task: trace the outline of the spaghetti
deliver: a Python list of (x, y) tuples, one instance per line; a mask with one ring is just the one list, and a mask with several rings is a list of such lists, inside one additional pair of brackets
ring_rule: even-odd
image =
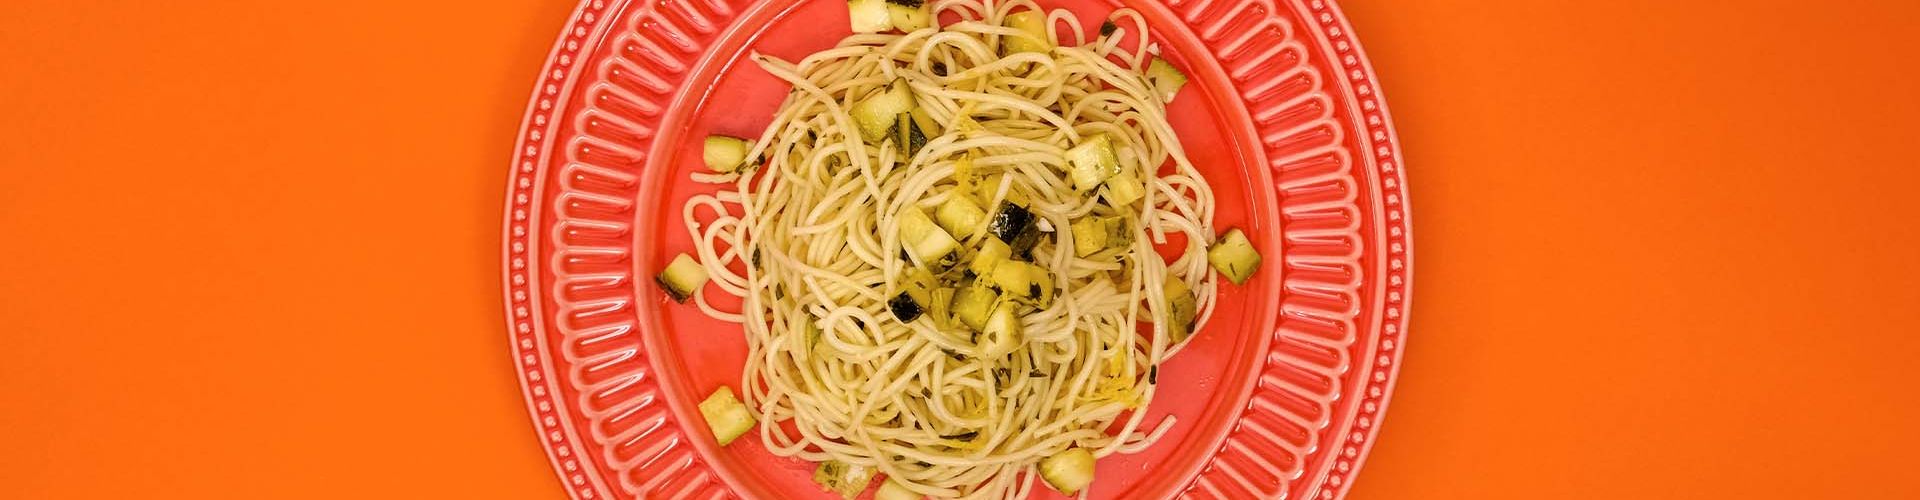
[[(1184, 154), (1165, 113), (1176, 87), (1150, 75), (1159, 63), (1140, 14), (1122, 9), (1091, 35), (1066, 11), (1046, 12), (1029, 1), (941, 0), (925, 6), (933, 16), (959, 20), (895, 34), (857, 34), (795, 63), (755, 54), (757, 65), (793, 87), (763, 134), (748, 145), (746, 165), (734, 172), (694, 174), (696, 180), (725, 186), (716, 194), (695, 196), (683, 208), (700, 264), (720, 290), (739, 299), (739, 311), (721, 310), (699, 293), (691, 294), (706, 315), (743, 325), (749, 346), (740, 399), (761, 424), (758, 435), (774, 454), (884, 473), (913, 495), (973, 498), (1027, 497), (1044, 459), (1078, 447), (1097, 457), (1143, 450), (1171, 428), (1172, 417), (1150, 424), (1142, 420), (1156, 393), (1159, 366), (1211, 315), (1217, 283), (1207, 265), (1215, 203), (1210, 188)], [(999, 338), (964, 317), (963, 302), (977, 294), (993, 312), (1014, 311)], [(863, 103), (893, 92), (910, 94), (912, 113), (874, 117)], [(933, 212), (953, 249), (918, 240)], [(987, 222), (972, 225), (968, 207), (978, 207)], [(1032, 229), (1019, 233), (1022, 212)]]

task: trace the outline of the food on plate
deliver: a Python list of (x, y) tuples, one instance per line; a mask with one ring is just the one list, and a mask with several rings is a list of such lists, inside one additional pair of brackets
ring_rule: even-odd
[[(722, 446), (753, 428), (771, 453), (817, 463), (814, 479), (823, 489), (849, 498), (876, 487), (876, 498), (996, 498), (1029, 496), (1038, 483), (1072, 496), (1093, 485), (1096, 458), (1147, 449), (1172, 426), (1172, 417), (1148, 423), (1145, 410), (1157, 394), (1160, 366), (1203, 330), (1214, 308), (1221, 275), (1239, 285), (1257, 274), (1261, 255), (1239, 229), (1215, 237), (1213, 190), (1187, 157), (1166, 116), (1166, 107), (1188, 80), (1147, 41), (1143, 16), (1123, 8), (1090, 33), (1071, 12), (1042, 10), (1030, 2), (852, 0), (846, 3), (853, 33), (836, 46), (792, 62), (756, 54), (752, 60), (792, 89), (758, 138), (708, 137), (703, 154), (708, 169), (692, 176), (719, 191), (692, 197), (682, 209), (698, 260), (680, 254), (657, 278), (670, 297), (743, 327), (749, 347), (738, 400), (724, 387), (700, 407)], [(724, 309), (699, 291), (709, 281), (729, 299)]]
[(725, 446), (752, 429), (757, 422), (751, 411), (735, 397), (731, 388), (723, 386), (718, 389), (699, 405), (702, 415), (721, 446)]
[(663, 271), (656, 276), (656, 280), (673, 300), (683, 303), (704, 287), (710, 278), (708, 270), (687, 254), (682, 253), (677, 256)]

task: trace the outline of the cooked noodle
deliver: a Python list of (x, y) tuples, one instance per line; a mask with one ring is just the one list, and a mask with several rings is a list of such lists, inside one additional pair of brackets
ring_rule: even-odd
[[(761, 160), (756, 168), (733, 174), (695, 174), (695, 180), (726, 186), (717, 194), (695, 196), (683, 210), (701, 262), (721, 291), (740, 298), (740, 311), (724, 311), (696, 294), (699, 308), (712, 317), (743, 324), (750, 351), (742, 379), (743, 399), (761, 423), (760, 439), (776, 455), (873, 467), (922, 494), (940, 497), (996, 498), (1029, 496), (1040, 459), (1078, 445), (1099, 457), (1142, 450), (1168, 431), (1174, 421), (1142, 422), (1157, 389), (1151, 372), (1178, 350), (1165, 333), (1167, 307), (1162, 280), (1182, 279), (1196, 294), (1199, 326), (1211, 315), (1216, 279), (1206, 263), (1206, 245), (1213, 241), (1214, 196), (1185, 154), (1165, 116), (1165, 104), (1142, 72), (1150, 54), (1143, 17), (1127, 9), (1112, 14), (1113, 35), (1087, 34), (1065, 10), (1050, 13), (1048, 27), (1060, 46), (1049, 52), (1000, 55), (1002, 42), (1020, 32), (1001, 26), (1008, 13), (1038, 8), (1029, 1), (944, 0), (931, 3), (933, 11), (961, 21), (904, 34), (855, 34), (794, 64), (755, 53), (757, 64), (794, 88), (747, 156)], [(1046, 237), (1032, 250), (1033, 263), (1052, 272), (1059, 294), (1048, 307), (1023, 314), (1024, 342), (1004, 358), (988, 359), (963, 330), (921, 321), (902, 323), (887, 311), (902, 274), (917, 264), (902, 254), (896, 216), (911, 205), (931, 211), (951, 196), (964, 196), (954, 170), (964, 156), (981, 172), (1007, 172), (986, 207), (1014, 197), (1025, 199)], [(908, 81), (917, 104), (945, 129), (909, 158), (894, 141), (864, 142), (848, 110), (860, 99), (884, 90), (897, 77)], [(1071, 187), (1065, 150), (1096, 133), (1110, 136), (1121, 164), (1141, 171), (1147, 187), (1145, 199), (1122, 213)], [(1076, 257), (1069, 223), (1087, 214), (1123, 216), (1135, 236), (1130, 247), (1092, 258)], [(963, 245), (990, 235), (954, 235)], [(1128, 32), (1141, 42), (1119, 47)]]

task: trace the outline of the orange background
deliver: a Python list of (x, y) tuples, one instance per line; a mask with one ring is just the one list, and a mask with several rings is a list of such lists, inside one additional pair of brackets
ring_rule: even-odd
[[(1920, 159), (1920, 69), (1919, 2), (1754, 1), (1732, 10), (1694, 2), (1351, 0), (1344, 2), (1384, 82), (1407, 154), (1419, 263), (1408, 357), (1385, 429), (1351, 498), (1920, 498), (1909, 464), (1920, 445), (1920, 229)], [(571, 1), (138, 2), (11, 0), (0, 2), (0, 445), (0, 498), (557, 498), (561, 493), (528, 426), (502, 332), (498, 250), (504, 173), (527, 92)]]

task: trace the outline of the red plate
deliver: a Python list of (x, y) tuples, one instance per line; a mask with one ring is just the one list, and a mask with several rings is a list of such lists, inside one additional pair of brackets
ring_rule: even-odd
[[(849, 31), (844, 2), (783, 0), (589, 0), (577, 9), (549, 57), (523, 123), (508, 191), (503, 268), (511, 345), (536, 430), (565, 486), (574, 498), (829, 498), (811, 483), (809, 464), (770, 455), (755, 438), (717, 448), (695, 405), (717, 385), (737, 386), (746, 347), (740, 329), (665, 300), (649, 278), (674, 255), (693, 248), (681, 220), (681, 203), (699, 189), (686, 175), (702, 165), (700, 140), (709, 133), (756, 136), (787, 89), (744, 58), (752, 50), (793, 60), (832, 45)], [(1388, 113), (1370, 69), (1338, 7), (1328, 0), (1189, 0), (1164, 4), (1141, 1), (1059, 0), (1041, 4), (1072, 9), (1090, 27), (1120, 4), (1142, 11), (1166, 53), (1194, 82), (1169, 109), (1174, 128), (1220, 200), (1216, 227), (1241, 226), (1272, 259), (1246, 287), (1224, 287), (1213, 321), (1160, 374), (1162, 392), (1152, 404), (1148, 423), (1173, 414), (1179, 423), (1149, 451), (1100, 460), (1092, 498), (1336, 498), (1344, 495), (1377, 432), (1403, 351), (1411, 271), (1409, 223), (1398, 151)]]

